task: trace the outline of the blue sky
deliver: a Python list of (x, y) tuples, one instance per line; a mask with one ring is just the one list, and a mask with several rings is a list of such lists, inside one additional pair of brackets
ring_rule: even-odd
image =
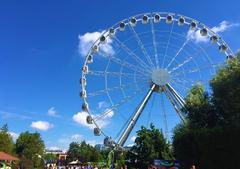
[[(240, 14), (238, 14), (240, 7), (240, 2), (233, 0), (224, 1), (222, 0), (183, 1), (175, 0), (170, 1), (162, 0), (158, 1), (154, 0), (148, 0), (130, 1), (122, 0), (116, 1), (104, 0), (92, 0), (84, 1), (70, 0), (68, 1), (2, 1), (0, 7), (0, 126), (6, 123), (9, 125), (9, 130), (16, 135), (26, 130), (40, 132), (44, 140), (47, 147), (58, 147), (63, 149), (67, 149), (69, 142), (84, 139), (93, 144), (101, 142), (101, 138), (96, 138), (92, 133), (88, 127), (76, 123), (73, 119), (74, 114), (81, 111), (81, 101), (79, 97), (80, 88), (79, 83), (83, 58), (79, 52), (79, 36), (83, 35), (88, 32), (102, 31), (120, 20), (139, 13), (159, 11), (168, 11), (181, 14), (195, 18), (203, 22), (210, 27), (218, 26), (223, 20), (236, 24), (240, 23)], [(240, 46), (240, 30), (238, 26), (221, 33), (223, 37), (228, 43), (235, 53)]]

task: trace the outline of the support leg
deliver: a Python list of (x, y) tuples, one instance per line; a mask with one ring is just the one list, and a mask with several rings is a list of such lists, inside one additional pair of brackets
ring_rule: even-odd
[(127, 125), (127, 126), (123, 133), (119, 139), (117, 143), (118, 146), (122, 147), (126, 141), (128, 137), (136, 123), (141, 114), (145, 107), (153, 92), (155, 87), (157, 86), (154, 84), (153, 83), (150, 89), (142, 101), (139, 105), (136, 111)]

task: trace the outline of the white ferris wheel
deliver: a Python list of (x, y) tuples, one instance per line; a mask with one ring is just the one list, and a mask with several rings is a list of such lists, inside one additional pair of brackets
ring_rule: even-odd
[(186, 16), (173, 13), (163, 12), (154, 12), (141, 14), (122, 20), (105, 31), (93, 45), (87, 55), (82, 70), (82, 75), (80, 80), (81, 86), (81, 90), (80, 95), (83, 100), (82, 109), (89, 114), (86, 118), (88, 124), (94, 126), (93, 131), (96, 136), (104, 135), (104, 144), (107, 146), (114, 146), (123, 147), (136, 126), (149, 125), (150, 122), (156, 125), (164, 131), (165, 137), (169, 137), (169, 128), (185, 119), (183, 109), (185, 103), (184, 98), (191, 86), (200, 83), (208, 90), (209, 88), (208, 82), (215, 73), (216, 68), (224, 64), (226, 60), (234, 57), (233, 53), (225, 41), (209, 27), (194, 19)]

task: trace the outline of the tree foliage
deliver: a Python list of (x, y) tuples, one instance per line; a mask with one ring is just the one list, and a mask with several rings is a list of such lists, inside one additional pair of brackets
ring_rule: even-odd
[(8, 125), (7, 124), (3, 125), (0, 129), (0, 151), (1, 151), (12, 154), (14, 149), (14, 144), (11, 136), (8, 131)]
[[(148, 165), (153, 163), (154, 158), (155, 159), (162, 159), (169, 160), (173, 159), (172, 153), (170, 147), (170, 145), (164, 137), (162, 133), (158, 128), (157, 130), (153, 124), (151, 124), (149, 129), (146, 128), (142, 126), (140, 130), (138, 131), (137, 132), (137, 137), (135, 140), (135, 144), (130, 151), (135, 152), (133, 153), (129, 152), (129, 158), (130, 158), (132, 162), (137, 161), (135, 168), (147, 168)], [(138, 154), (134, 156), (134, 153)]]
[(196, 168), (215, 169), (232, 169), (236, 168), (238, 159), (240, 156), (240, 148), (239, 144), (240, 140), (240, 128), (229, 128), (227, 127), (223, 128), (219, 127), (215, 127), (210, 129), (206, 128), (202, 128), (197, 130), (190, 129), (187, 127), (181, 126), (179, 129), (183, 131), (175, 133), (173, 140), (174, 153), (176, 154), (176, 158), (180, 161), (181, 167), (182, 169), (189, 168), (192, 164), (196, 165)]
[(16, 152), (19, 156), (21, 160), (21, 167), (24, 168), (43, 168), (43, 159), (40, 158), (43, 157), (44, 149), (44, 143), (42, 139), (41, 138), (39, 133), (34, 133), (24, 132), (22, 133), (21, 133), (16, 142)]
[(116, 162), (117, 165), (116, 166), (117, 169), (121, 169), (125, 167), (125, 156), (124, 152), (123, 152), (119, 154), (117, 159)]
[(189, 120), (189, 126), (192, 128), (210, 128), (215, 126), (218, 122), (218, 115), (215, 110), (214, 106), (211, 101), (211, 97), (209, 96), (207, 92), (204, 91), (204, 87), (201, 85), (196, 85), (192, 87), (192, 88), (189, 92), (186, 98), (186, 101), (185, 112), (187, 112), (187, 117)]
[(57, 159), (57, 155), (55, 154), (50, 153), (48, 154), (44, 154), (43, 159), (48, 163), (56, 163), (58, 158)]
[(202, 86), (198, 85), (193, 87), (189, 92), (186, 98), (186, 105), (185, 109), (186, 111), (187, 123), (178, 125), (174, 131), (173, 142), (174, 152), (176, 157), (180, 162), (182, 168), (189, 168), (193, 163), (199, 168), (207, 168), (216, 169), (214, 168), (230, 169), (235, 168), (239, 156), (240, 158), (240, 148), (239, 144), (240, 140), (240, 69), (240, 52), (237, 58), (228, 60), (227, 64), (219, 69), (213, 78), (210, 83), (212, 93), (207, 93)]
[(215, 77), (212, 79), (210, 84), (212, 88), (213, 94), (213, 100), (216, 106), (217, 110), (217, 111), (222, 119), (223, 125), (228, 125), (240, 127), (240, 74), (240, 51), (237, 58), (235, 59), (228, 60), (228, 61), (227, 65), (219, 69), (219, 70)]
[(68, 156), (67, 160), (69, 161), (69, 162), (74, 160), (78, 160), (84, 163), (89, 162), (98, 162), (102, 160), (102, 156), (100, 152), (94, 147), (88, 144), (84, 141), (80, 142), (82, 143), (73, 142), (69, 145)]
[(70, 143), (68, 151), (68, 157), (67, 157), (69, 162), (71, 162), (71, 161), (80, 159), (79, 148), (79, 144), (77, 142), (74, 142)]

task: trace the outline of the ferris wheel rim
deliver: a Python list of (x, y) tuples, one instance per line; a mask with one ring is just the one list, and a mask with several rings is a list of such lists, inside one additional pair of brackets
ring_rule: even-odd
[[(105, 35), (105, 34), (110, 32), (108, 31), (112, 28), (116, 30), (120, 29), (119, 28), (119, 23), (123, 22), (127, 25), (130, 24), (129, 22), (132, 17), (134, 17), (146, 15), (162, 14), (167, 15), (171, 15), (181, 17), (183, 17), (187, 19), (195, 22), (203, 28), (208, 28), (206, 29), (212, 33), (210, 34), (216, 35), (218, 35), (217, 36), (221, 42), (221, 44), (226, 44), (229, 51), (228, 51), (230, 56), (231, 53), (234, 57), (234, 54), (229, 46), (219, 34), (215, 32), (210, 28), (202, 22), (198, 21), (198, 20), (191, 17), (190, 17), (180, 14), (169, 12), (162, 12), (158, 11), (160, 12), (150, 12), (142, 13), (135, 15), (133, 15), (128, 18), (126, 18), (117, 22), (110, 27), (103, 31), (97, 40), (92, 44), (90, 49), (92, 49), (95, 45), (99, 45), (100, 42), (99, 41), (102, 35)], [(92, 50), (88, 50), (90, 51), (87, 53), (85, 58), (92, 53)], [(189, 22), (188, 22), (183, 23), (188, 25), (191, 23)], [(175, 18), (173, 18), (173, 21), (179, 21)], [(163, 19), (165, 19), (165, 17), (161, 17), (160, 20)], [(196, 29), (200, 30), (200, 29), (197, 25)], [(152, 16), (148, 19), (153, 19), (153, 16)], [(218, 42), (217, 43), (220, 47), (220, 42)], [(84, 64), (85, 65), (86, 63), (86, 58)], [(107, 34), (108, 37), (110, 35), (108, 34)], [(140, 20), (139, 18), (138, 22)]]

